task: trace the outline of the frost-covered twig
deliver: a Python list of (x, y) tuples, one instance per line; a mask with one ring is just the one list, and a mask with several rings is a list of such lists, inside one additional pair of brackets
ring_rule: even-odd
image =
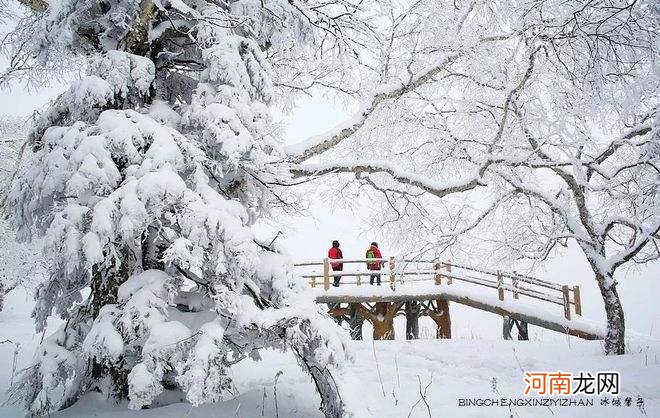
[(384, 388), (384, 386), (381, 375), (379, 362), (377, 357), (376, 355), (375, 340), (372, 339), (372, 351), (376, 367), (378, 377), (382, 392), (383, 397), (387, 396), (386, 395)]
[(277, 395), (277, 385), (279, 378), (283, 373), (280, 369), (276, 374), (274, 381), (274, 389), (273, 387), (274, 393), (274, 398), (275, 412), (276, 418), (279, 418), (278, 398)]
[(412, 406), (407, 417), (410, 418), (416, 406), (421, 402), (425, 404), (429, 418), (432, 418), (430, 406), (426, 399), (426, 393), (428, 389), (432, 383), (433, 379), (433, 375), (431, 373), (430, 379), (427, 385), (422, 389), (421, 377), (417, 374), (418, 384), (418, 391), (420, 395), (420, 399), (418, 399), (416, 403), (412, 405)]
[[(366, 122), (382, 102), (398, 98), (434, 80), (435, 76), (444, 71), (453, 63), (463, 57), (467, 52), (459, 51), (448, 55), (437, 62), (414, 74), (404, 83), (396, 83), (382, 87), (376, 92), (362, 102), (358, 111), (349, 119), (326, 133), (313, 137), (289, 147), (287, 151), (293, 158), (294, 162), (300, 163), (331, 149), (358, 131)], [(482, 44), (508, 40), (512, 34), (503, 34), (485, 37), (479, 40), (473, 48)]]

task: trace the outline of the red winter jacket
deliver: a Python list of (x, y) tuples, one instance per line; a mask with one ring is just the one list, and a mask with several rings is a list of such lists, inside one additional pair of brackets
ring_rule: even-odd
[[(331, 259), (343, 259), (343, 255), (341, 250), (337, 247), (331, 247), (328, 252), (328, 257)], [(343, 268), (343, 263), (331, 263), (331, 266), (333, 270), (342, 270)]]
[[(371, 258), (375, 258), (379, 259), (383, 257), (378, 247), (374, 246), (370, 246), (369, 250), (367, 250), (366, 255), (367, 259)], [(367, 266), (368, 270), (380, 270), (384, 262), (380, 261), (379, 262), (367, 263)]]

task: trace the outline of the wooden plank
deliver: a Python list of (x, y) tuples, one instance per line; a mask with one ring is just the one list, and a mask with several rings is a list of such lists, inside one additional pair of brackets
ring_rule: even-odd
[[(520, 286), (517, 289), (518, 294), (532, 298), (563, 306), (563, 297), (546, 294), (536, 290)], [(497, 282), (475, 277), (463, 277), (453, 275), (451, 278), (464, 282), (495, 289), (499, 289)], [(343, 272), (332, 272), (332, 276), (349, 277), (355, 277), (365, 273)], [(432, 277), (426, 277), (428, 278), (414, 279), (408, 279), (407, 281), (412, 283), (419, 281), (429, 281), (435, 279)], [(509, 285), (503, 283), (501, 287), (503, 291), (512, 292), (515, 290)], [(346, 285), (357, 284), (357, 281), (342, 281), (343, 288), (346, 288)], [(305, 278), (323, 277), (319, 275), (309, 276), (301, 276)], [(431, 270), (424, 275), (432, 275), (436, 270)], [(447, 274), (443, 274), (444, 277), (448, 277)], [(414, 273), (410, 275), (416, 275)]]
[[(541, 287), (545, 287), (550, 288), (557, 290), (561, 290), (561, 285), (556, 283), (550, 282), (533, 277), (521, 274), (515, 273), (516, 278), (517, 278), (521, 281), (536, 285)], [(460, 269), (468, 270), (490, 275), (497, 276), (497, 271), (482, 268), (478, 268), (461, 264), (453, 263), (449, 263), (453, 266)], [(511, 277), (512, 279), (513, 275), (505, 272), (500, 272), (504, 277)]]
[(603, 339), (604, 336), (581, 330), (572, 324), (568, 327), (556, 322), (533, 316), (512, 311), (502, 307), (483, 302), (473, 300), (468, 297), (451, 294), (439, 290), (438, 292), (432, 294), (420, 295), (404, 295), (398, 294), (387, 296), (361, 296), (331, 295), (323, 294), (316, 297), (316, 303), (371, 303), (387, 301), (391, 302), (422, 301), (440, 299), (444, 299), (468, 306), (477, 309), (523, 321), (543, 328), (589, 340), (596, 340)]
[(576, 315), (580, 315), (580, 317), (582, 313), (581, 306), (581, 300), (580, 289), (578, 285), (573, 286), (573, 298), (575, 307), (575, 311)]
[(330, 274), (329, 276), (330, 268), (329, 260), (326, 256), (323, 261), (324, 273), (323, 278), (324, 276), (324, 289), (327, 290), (330, 288)]
[(571, 316), (570, 309), (570, 301), (569, 288), (567, 285), (563, 285), (562, 288), (563, 303), (564, 309), (564, 315), (566, 319), (570, 320)]

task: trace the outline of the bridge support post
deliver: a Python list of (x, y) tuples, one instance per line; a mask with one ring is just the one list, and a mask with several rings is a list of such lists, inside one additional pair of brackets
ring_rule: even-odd
[(447, 284), (450, 285), (452, 284), (452, 280), (451, 273), (452, 269), (451, 260), (448, 260), (446, 264), (445, 262), (445, 265), (447, 272), (449, 275), (446, 276), (447, 280)]
[(359, 305), (358, 308), (362, 316), (370, 322), (373, 327), (373, 340), (394, 340), (395, 338), (393, 323), (394, 318), (404, 302), (376, 302), (373, 311), (363, 305)]
[(571, 320), (570, 304), (570, 300), (569, 287), (566, 285), (562, 285), (562, 295), (564, 310), (564, 315), (567, 320)]
[(437, 329), (436, 336), (439, 339), (451, 339), (451, 323), (449, 305), (447, 300), (443, 299), (436, 299), (435, 304), (431, 303), (431, 307), (432, 309), (427, 312), (428, 316), (432, 318), (436, 324)]
[(351, 303), (349, 309), (350, 309), (349, 316), (350, 335), (353, 340), (363, 340), (362, 332), (362, 328), (364, 319), (360, 312), (361, 303)]
[(328, 312), (330, 316), (334, 319), (337, 324), (341, 326), (341, 325), (344, 320), (344, 316), (348, 313), (346, 308), (342, 308), (340, 303), (328, 303)]
[(395, 334), (393, 326), (393, 322), (394, 314), (390, 314), (390, 307), (392, 304), (388, 302), (377, 302), (375, 305), (375, 315), (373, 315), (371, 323), (373, 327), (373, 340), (395, 340)]
[(507, 316), (503, 316), (503, 338), (506, 340), (512, 340), (512, 330), (514, 325), (516, 326), (518, 333), (517, 339), (521, 341), (528, 341), (528, 323), (522, 320), (518, 320), (511, 318)]
[(505, 340), (512, 340), (512, 334), (511, 334), (514, 323), (514, 320), (510, 318), (507, 316), (503, 316), (503, 330), (502, 332), (504, 341)]
[(518, 329), (518, 340), (523, 341), (527, 341), (529, 340), (528, 333), (528, 326), (527, 322), (520, 320), (521, 321), (516, 321), (516, 325)]
[(421, 309), (419, 301), (409, 301), (405, 303), (406, 329), (406, 339), (410, 340), (419, 338), (419, 318)]
[(330, 286), (330, 274), (329, 276), (330, 268), (329, 260), (326, 256), (323, 261), (323, 265), (324, 285), (324, 290), (328, 290)]
[(582, 313), (581, 310), (581, 302), (580, 289), (578, 285), (573, 286), (573, 295), (575, 307), (575, 311), (576, 315), (580, 315), (580, 317)]

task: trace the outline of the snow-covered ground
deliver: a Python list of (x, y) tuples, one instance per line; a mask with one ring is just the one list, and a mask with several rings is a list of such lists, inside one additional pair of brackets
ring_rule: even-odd
[[(600, 341), (589, 342), (530, 327), (532, 342), (500, 341), (501, 321), (494, 315), (469, 327), (460, 314), (467, 308), (452, 306), (456, 340), (433, 340), (431, 323), (423, 322), (421, 335), (430, 339), (414, 341), (369, 341), (369, 328), (364, 329), (367, 340), (351, 343), (354, 361), (345, 365), (338, 375), (345, 399), (358, 417), (423, 417), (430, 416), (501, 417), (577, 417), (598, 416), (609, 417), (660, 416), (660, 342), (649, 340), (644, 342), (634, 341), (630, 343), (630, 354), (614, 357), (603, 357)], [(319, 400), (308, 377), (300, 370), (292, 356), (286, 353), (268, 352), (260, 363), (244, 361), (232, 369), (238, 392), (237, 397), (222, 403), (194, 408), (170, 396), (161, 400), (166, 406), (139, 411), (128, 410), (125, 404), (116, 405), (91, 394), (72, 407), (52, 416), (57, 417), (275, 417), (308, 417), (321, 416), (318, 407)], [(543, 407), (459, 406), (459, 399), (476, 399), (524, 398), (524, 370), (535, 371), (592, 372), (612, 370), (621, 372), (621, 406), (600, 405), (601, 397), (594, 397), (594, 407)], [(32, 304), (31, 298), (21, 290), (10, 295), (5, 311), (0, 313), (1, 338), (22, 343), (17, 362), (19, 368), (28, 361), (41, 336), (35, 335), (29, 314)], [(0, 345), (0, 390), (5, 391), (11, 377), (14, 346), (7, 343)], [(5, 405), (0, 408), (0, 418), (20, 417), (24, 414), (19, 406)], [(403, 334), (403, 321), (397, 321), (396, 326), (399, 339)], [(643, 401), (643, 412), (636, 404), (640, 396)], [(625, 397), (631, 397), (632, 406), (625, 406)]]

